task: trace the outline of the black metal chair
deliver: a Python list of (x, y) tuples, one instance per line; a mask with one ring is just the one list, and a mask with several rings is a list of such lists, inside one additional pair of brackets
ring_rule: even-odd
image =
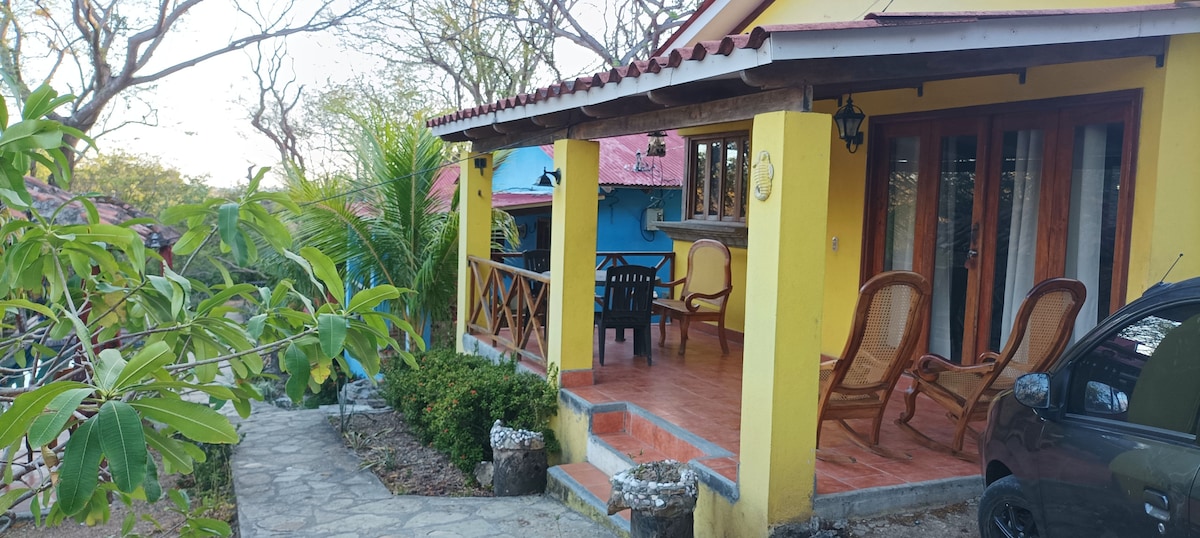
[[(526, 270), (538, 273), (543, 273), (550, 270), (550, 251), (547, 249), (533, 249), (535, 250), (525, 251), (522, 255), (523, 263)], [(548, 317), (545, 308), (545, 302), (542, 302), (540, 306), (530, 314), (541, 318), (542, 324), (548, 324)], [(544, 284), (540, 282), (530, 281), (529, 286), (531, 295), (536, 299), (542, 291)]]
[(630, 327), (634, 331), (634, 355), (645, 355), (648, 365), (652, 364), (652, 357), (650, 341), (651, 314), (653, 302), (653, 290), (656, 278), (656, 270), (651, 267), (626, 265), (613, 267), (607, 270), (604, 293), (600, 311), (596, 313), (596, 324), (599, 330), (599, 363), (604, 365), (606, 330), (612, 328), (623, 330)]

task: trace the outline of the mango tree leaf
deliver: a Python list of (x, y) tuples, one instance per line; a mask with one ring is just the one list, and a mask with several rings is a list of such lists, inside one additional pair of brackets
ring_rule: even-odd
[(195, 251), (205, 240), (210, 232), (207, 228), (193, 228), (184, 233), (180, 238), (172, 247), (174, 254), (181, 255), (188, 255)]
[(157, 466), (153, 458), (146, 458), (145, 476), (142, 486), (145, 493), (146, 501), (152, 503), (156, 502), (161, 498), (162, 492), (157, 470)]
[(75, 515), (85, 508), (97, 486), (99, 467), (102, 451), (96, 417), (81, 423), (66, 444), (64, 455), (59, 469), (58, 504), (66, 515)]
[(302, 397), (310, 376), (310, 363), (306, 354), (295, 344), (290, 344), (284, 354), (284, 365), (290, 377), (285, 386), (285, 393), (295, 402), (299, 402)]
[(176, 357), (167, 342), (159, 341), (144, 346), (134, 357), (130, 359), (120, 373), (115, 383), (115, 389), (119, 391), (139, 382), (156, 370), (175, 361)]
[(400, 296), (399, 290), (393, 286), (389, 285), (381, 285), (370, 288), (360, 291), (353, 296), (349, 302), (347, 308), (350, 312), (361, 313), (368, 311), (379, 305), (382, 301), (395, 299)]
[[(1, 495), (0, 496), (0, 511), (7, 512), (13, 505), (18, 497), (29, 491), (29, 488), (14, 488)], [(4, 99), (0, 99), (0, 103), (2, 103)]]
[(140, 416), (130, 405), (120, 401), (108, 401), (102, 405), (97, 416), (100, 436), (100, 445), (106, 457), (114, 483), (121, 492), (130, 493), (142, 484), (145, 477), (147, 456), (145, 439), (142, 432)]
[(57, 318), (51, 309), (41, 304), (35, 303), (24, 299), (15, 298), (1, 301), (0, 302), (0, 309), (6, 310), (9, 308), (20, 308), (32, 310), (47, 317), (52, 321), (57, 322)]
[(84, 389), (89, 387), (82, 383), (66, 381), (56, 381), (15, 398), (10, 409), (0, 414), (0, 446), (11, 446), (25, 435), (26, 429), (35, 418), (40, 415), (50, 402), (60, 394), (72, 389)]
[(56, 438), (63, 430), (67, 422), (84, 399), (94, 391), (90, 388), (69, 389), (55, 397), (47, 406), (50, 411), (35, 418), (29, 429), (28, 439), (30, 444), (36, 448), (47, 444)]
[(348, 320), (340, 316), (333, 314), (324, 313), (318, 315), (318, 335), (322, 352), (328, 357), (334, 357), (343, 351), (347, 330), (349, 325)]
[(99, 360), (95, 367), (96, 371), (96, 382), (99, 388), (104, 391), (112, 391), (116, 386), (117, 381), (127, 364), (117, 349), (106, 349), (99, 352)]
[(246, 263), (248, 256), (245, 242), (242, 238), (238, 228), (240, 208), (237, 203), (230, 202), (220, 206), (218, 220), (218, 231), (223, 242), (230, 248), (236, 263), (240, 266)]
[(209, 213), (206, 206), (198, 204), (182, 204), (169, 207), (161, 212), (160, 219), (165, 225), (172, 225), (193, 217), (202, 217)]
[(172, 400), (160, 398), (147, 398), (133, 401), (129, 404), (146, 417), (171, 426), (190, 439), (205, 443), (235, 443), (239, 440), (236, 431), (226, 418), (207, 406), (181, 400)]
[(186, 443), (166, 436), (159, 432), (149, 425), (143, 425), (143, 433), (148, 445), (160, 454), (169, 472), (179, 472), (185, 474), (193, 473), (193, 456), (184, 448)]
[(314, 275), (324, 283), (329, 296), (333, 298), (335, 302), (339, 302), (337, 298), (345, 293), (345, 287), (335, 265), (331, 259), (319, 250), (313, 247), (303, 247), (300, 251), (301, 256), (305, 259), (310, 262)]

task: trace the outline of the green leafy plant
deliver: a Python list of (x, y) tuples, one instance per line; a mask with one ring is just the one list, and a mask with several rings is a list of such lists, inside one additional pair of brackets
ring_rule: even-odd
[(548, 451), (558, 451), (557, 441), (549, 425), (549, 418), (557, 412), (557, 386), (532, 373), (518, 372), (514, 361), (493, 362), (480, 356), (459, 354), (451, 350), (436, 350), (417, 356), (418, 369), (404, 363), (389, 361), (384, 367), (383, 395), (390, 405), (404, 413), (405, 418), (423, 441), (448, 454), (455, 465), (468, 474), (479, 461), (491, 459), (489, 432), (495, 420), (502, 420), (507, 426), (541, 432), (545, 437)]
[[(422, 349), (423, 343), (405, 320), (374, 308), (408, 292), (390, 285), (362, 288), (343, 303), (344, 282), (330, 258), (311, 246), (292, 253), (290, 231), (263, 203), (298, 212), (298, 206), (283, 194), (260, 191), (263, 168), (240, 195), (169, 208), (161, 220), (187, 227), (173, 251), (187, 258), (178, 272), (164, 266), (159, 275), (147, 272), (148, 260), (159, 257), (130, 226), (147, 222), (143, 219), (118, 224), (104, 223), (86, 195), (72, 199), (86, 210), (87, 223), (64, 225), (31, 204), (23, 175), (33, 161), (46, 165), (67, 181), (62, 137), (80, 134), (41, 117), (68, 100), (45, 88), (32, 93), (22, 120), (0, 132), (0, 308), (5, 313), (0, 329), (0, 353), (6, 384), (19, 379), (18, 387), (0, 390), (0, 462), (4, 487), (0, 497), (0, 513), (28, 499), (39, 524), (42, 507), (49, 507), (48, 524), (56, 524), (68, 517), (91, 524), (108, 520), (110, 501), (159, 500), (158, 469), (150, 450), (159, 453), (165, 472), (192, 473), (208, 456), (194, 443), (233, 444), (239, 439), (229, 420), (212, 408), (228, 402), (244, 417), (250, 413), (250, 400), (262, 399), (252, 383), (263, 373), (264, 355), (282, 351), (287, 395), (298, 402), (306, 390), (317, 390), (337, 364), (348, 371), (342, 351), (352, 352), (370, 376), (379, 371), (380, 349), (390, 349), (401, 361), (416, 363), (392, 336), (394, 330)], [(261, 287), (233, 283), (226, 270), (222, 284), (211, 287), (185, 276), (197, 250), (213, 239), (241, 265), (257, 261), (261, 243), (298, 267), (318, 299), (297, 292), (291, 280)], [(258, 313), (243, 324), (227, 316), (238, 309), (225, 303), (238, 298), (256, 305)], [(184, 532), (199, 535), (222, 528), (200, 520)], [(0, 102), (0, 128), (8, 123), (7, 105)], [(187, 393), (205, 394), (207, 403), (183, 398)], [(218, 379), (220, 368), (228, 366), (232, 379)]]

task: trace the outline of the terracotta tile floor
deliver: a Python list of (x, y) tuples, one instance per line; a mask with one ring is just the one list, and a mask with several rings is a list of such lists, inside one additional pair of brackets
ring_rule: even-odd
[[(677, 355), (679, 337), (673, 325), (668, 327), (666, 346), (658, 347), (657, 326), (652, 331), (654, 362), (649, 367), (644, 357), (632, 357), (633, 334), (628, 334), (625, 342), (615, 342), (615, 331), (608, 330), (605, 367), (594, 361), (596, 385), (569, 389), (591, 403), (624, 401), (632, 403), (721, 447), (738, 455), (742, 374), (742, 345), (730, 341), (730, 355), (722, 357), (716, 335), (693, 330), (690, 335), (688, 349), (684, 356)], [(978, 465), (923, 447), (892, 423), (903, 409), (903, 391), (909, 384), (903, 378), (889, 404), (881, 430), (881, 444), (893, 450), (911, 454), (912, 459), (897, 460), (879, 456), (855, 445), (835, 422), (822, 425), (821, 448), (830, 455), (847, 455), (857, 459), (855, 463), (817, 462), (817, 493), (821, 494), (953, 477), (978, 475)], [(938, 405), (922, 396), (918, 401), (917, 415), (911, 424), (938, 441), (949, 442), (953, 425)], [(869, 421), (849, 421), (860, 431), (868, 431)], [(969, 439), (965, 450), (973, 454), (976, 449), (973, 439)]]

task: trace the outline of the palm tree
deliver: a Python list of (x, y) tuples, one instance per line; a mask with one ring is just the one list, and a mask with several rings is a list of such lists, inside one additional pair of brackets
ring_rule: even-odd
[[(361, 285), (388, 284), (414, 290), (391, 304), (392, 311), (418, 328), (450, 320), (456, 298), (458, 229), (457, 192), (448, 205), (433, 192), (434, 183), (444, 166), (458, 166), (447, 162), (447, 150), (442, 141), (418, 123), (401, 121), (376, 106), (365, 115), (348, 114), (359, 131), (354, 145), (359, 172), (354, 176), (316, 180), (293, 177), (291, 191), (304, 210), (295, 223), (297, 242), (319, 248), (345, 269), (347, 280)], [(513, 245), (519, 240), (512, 217), (499, 210), (493, 212), (493, 226)]]

